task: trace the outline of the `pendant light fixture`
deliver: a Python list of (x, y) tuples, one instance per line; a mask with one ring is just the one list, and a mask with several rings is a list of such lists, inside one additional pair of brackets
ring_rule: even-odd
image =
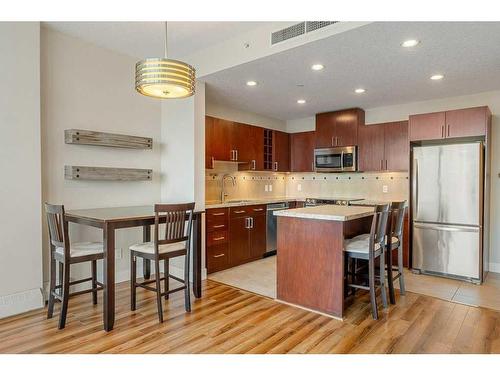
[(162, 99), (181, 98), (185, 98), (193, 95), (195, 91), (195, 69), (190, 65), (184, 62), (167, 58), (168, 30), (167, 22), (165, 22), (165, 57), (161, 58), (147, 58), (136, 63), (135, 87), (138, 92), (144, 95)]

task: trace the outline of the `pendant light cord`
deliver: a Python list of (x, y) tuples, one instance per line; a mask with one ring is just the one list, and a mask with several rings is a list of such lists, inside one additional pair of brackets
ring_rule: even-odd
[(168, 28), (167, 21), (165, 21), (165, 47), (164, 45), (165, 49), (165, 58), (167, 58), (167, 54), (168, 46), (167, 48), (168, 42)]

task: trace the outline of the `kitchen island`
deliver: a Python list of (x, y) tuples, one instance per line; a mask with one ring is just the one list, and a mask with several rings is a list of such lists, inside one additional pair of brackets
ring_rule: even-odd
[(344, 317), (344, 258), (343, 254), (344, 240), (363, 233), (369, 233), (374, 211), (374, 207), (363, 207), (327, 205), (278, 211), (274, 214), (278, 217), (277, 253), (277, 299), (284, 302), (303, 307), (340, 318)]

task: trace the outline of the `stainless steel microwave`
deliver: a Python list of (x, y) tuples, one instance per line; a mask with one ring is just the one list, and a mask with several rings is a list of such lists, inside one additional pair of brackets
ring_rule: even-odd
[(349, 146), (345, 147), (339, 147), (315, 149), (314, 152), (314, 163), (315, 171), (320, 172), (350, 172), (357, 171), (358, 166), (357, 163), (357, 146)]

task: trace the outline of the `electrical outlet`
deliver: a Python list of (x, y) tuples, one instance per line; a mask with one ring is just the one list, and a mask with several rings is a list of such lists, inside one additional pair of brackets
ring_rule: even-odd
[(122, 248), (116, 248), (115, 251), (115, 259), (122, 259), (123, 255), (122, 252)]
[(383, 193), (388, 193), (388, 186), (387, 185), (383, 185), (383, 190), (382, 188)]
[(268, 192), (269, 191), (269, 187), (266, 183), (265, 188), (265, 192)]
[(269, 187), (269, 191), (272, 192), (272, 184), (270, 184)]
[(302, 186), (303, 185), (299, 184), (297, 186), (297, 191), (302, 191)]

